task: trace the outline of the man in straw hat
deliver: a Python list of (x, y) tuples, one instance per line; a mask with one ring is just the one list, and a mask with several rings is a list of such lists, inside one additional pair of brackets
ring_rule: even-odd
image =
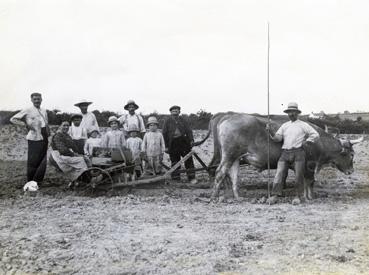
[[(193, 141), (193, 137), (192, 130), (187, 121), (183, 117), (179, 116), (180, 112), (180, 106), (175, 105), (169, 108), (171, 115), (165, 122), (163, 128), (163, 134), (165, 142), (166, 147), (166, 151), (169, 155), (171, 160), (171, 165), (174, 166), (181, 158), (188, 154), (191, 150)], [(193, 184), (197, 183), (195, 176), (195, 172), (192, 171), (187, 173), (188, 180)], [(185, 163), (186, 169), (193, 169), (194, 165), (192, 157), (190, 157)], [(171, 176), (173, 180), (180, 180), (180, 175), (174, 172)], [(179, 166), (178, 170), (181, 168)]]
[[(296, 196), (292, 202), (294, 204), (299, 204), (300, 200), (299, 196), (302, 194), (304, 181), (305, 163), (305, 154), (304, 147), (311, 143), (316, 141), (319, 137), (319, 135), (317, 131), (307, 123), (298, 119), (298, 117), (301, 112), (298, 108), (298, 104), (292, 101), (284, 112), (288, 114), (290, 121), (284, 123), (277, 131), (274, 136), (271, 135), (272, 140), (278, 142), (283, 142), (281, 155), (278, 162), (276, 174), (273, 183), (272, 196), (269, 200), (269, 203), (275, 203), (277, 200), (277, 196), (280, 196), (282, 192), (282, 182), (288, 172), (289, 167), (293, 165), (296, 179)], [(267, 127), (270, 130), (269, 124)]]
[(80, 108), (82, 116), (81, 127), (85, 128), (88, 132), (94, 129), (98, 129), (99, 127), (97, 120), (95, 116), (92, 112), (88, 112), (88, 106), (93, 103), (84, 99), (82, 100), (73, 105)]
[(135, 125), (139, 130), (140, 136), (142, 137), (146, 131), (145, 125), (143, 119), (141, 115), (135, 113), (135, 112), (139, 107), (135, 102), (134, 100), (128, 100), (127, 104), (123, 108), (128, 111), (128, 114), (125, 114), (120, 117), (119, 120), (124, 130), (127, 135), (129, 126), (131, 125)]
[(46, 169), (47, 162), (46, 155), (47, 157), (48, 139), (49, 134), (48, 119), (46, 109), (42, 108), (41, 109), (42, 97), (40, 93), (31, 93), (31, 99), (33, 106), (22, 110), (10, 118), (10, 122), (17, 125), (26, 126), (28, 133), (26, 138), (28, 142), (27, 174), (27, 181), (35, 181), (39, 183), (43, 181)]

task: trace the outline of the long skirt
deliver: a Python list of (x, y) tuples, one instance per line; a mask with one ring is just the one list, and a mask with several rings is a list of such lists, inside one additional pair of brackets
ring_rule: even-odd
[(53, 150), (52, 149), (51, 154), (51, 155), (54, 160), (62, 172), (72, 181), (77, 180), (88, 168), (86, 162), (84, 158), (79, 156), (75, 157), (67, 156), (60, 155), (59, 151)]

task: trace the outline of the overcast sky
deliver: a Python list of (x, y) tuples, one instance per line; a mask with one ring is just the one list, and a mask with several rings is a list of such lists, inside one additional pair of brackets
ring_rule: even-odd
[(227, 110), (263, 113), (267, 113), (267, 21), (270, 21), (271, 52), (270, 65), (270, 101), (272, 113), (281, 113), (288, 101), (297, 101), (304, 113), (323, 111), (329, 112), (358, 111), (369, 111), (369, 0), (347, 0), (268, 1), (196, 0), (159, 0), (155, 1), (143, 0), (43, 0), (0, 0), (0, 109), (13, 110), (22, 108), (30, 104), (29, 97), (31, 92), (37, 91), (43, 93), (43, 106), (49, 109), (58, 108), (64, 111), (78, 111), (72, 104), (83, 98), (93, 101), (92, 109), (122, 111), (127, 99), (134, 99), (140, 106), (139, 112), (148, 113), (154, 110), (165, 114), (172, 104), (181, 105), (184, 113), (196, 112), (202, 108), (213, 113)]

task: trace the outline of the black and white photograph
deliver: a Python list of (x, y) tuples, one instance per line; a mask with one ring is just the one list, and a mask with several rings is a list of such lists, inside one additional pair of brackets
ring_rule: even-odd
[(115, 275), (142, 274), (219, 274), (348, 275), (369, 274), (369, 2), (363, 0), (75, 0), (0, 0), (0, 275), (69, 274)]

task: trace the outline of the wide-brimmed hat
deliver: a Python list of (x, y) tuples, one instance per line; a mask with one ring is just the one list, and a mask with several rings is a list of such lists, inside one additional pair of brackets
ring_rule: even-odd
[(137, 125), (135, 124), (130, 124), (128, 127), (127, 133), (128, 131), (128, 133), (135, 132), (139, 132), (139, 129)]
[(298, 104), (295, 102), (290, 102), (288, 105), (287, 109), (283, 111), (286, 113), (293, 111), (295, 111), (299, 113), (301, 113), (301, 110), (298, 109)]
[(92, 128), (94, 129), (90, 129), (89, 128), (88, 133), (89, 138), (92, 134), (92, 133), (97, 132), (99, 135), (100, 133), (100, 132), (98, 128)]
[(93, 103), (90, 101), (88, 101), (84, 99), (81, 100), (73, 105), (79, 107), (81, 105), (85, 104), (89, 105)]
[(181, 108), (181, 107), (177, 105), (174, 105), (170, 107), (169, 110), (170, 111), (174, 110), (172, 109), (176, 109), (180, 110)]
[(135, 102), (134, 100), (128, 100), (127, 104), (123, 107), (125, 108), (123, 109), (128, 110), (128, 108), (130, 105), (134, 105), (135, 109), (138, 109), (139, 107)]
[(33, 192), (38, 190), (39, 189), (38, 185), (36, 181), (31, 181), (27, 182), (24, 186), (23, 189), (25, 192), (28, 191)]
[(71, 122), (74, 118), (78, 118), (82, 119), (84, 117), (82, 115), (78, 113), (73, 113), (75, 114), (72, 114), (70, 118), (71, 120)]
[(153, 116), (148, 118), (147, 126), (149, 126), (151, 124), (157, 124), (158, 125), (159, 124), (157, 118)]
[(110, 116), (108, 119), (108, 123), (110, 126), (110, 123), (115, 121), (118, 122), (119, 125), (119, 119), (115, 116)]

